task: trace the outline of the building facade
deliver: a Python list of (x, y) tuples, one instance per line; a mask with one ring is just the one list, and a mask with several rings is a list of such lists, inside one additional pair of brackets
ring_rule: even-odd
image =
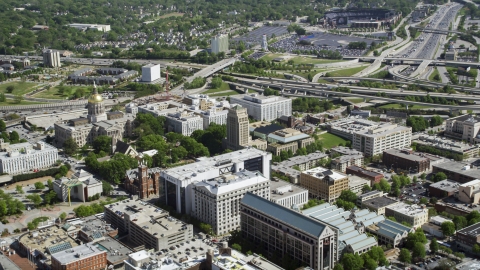
[(203, 118), (199, 116), (189, 112), (185, 111), (180, 111), (182, 112), (170, 113), (166, 116), (167, 130), (173, 132), (179, 133), (185, 136), (190, 136), (194, 131), (203, 129)]
[(347, 167), (354, 166), (362, 167), (364, 164), (364, 159), (363, 154), (359, 154), (361, 155), (346, 155), (335, 158), (331, 160), (331, 168), (344, 173), (346, 172)]
[(271, 121), (276, 119), (284, 115), (289, 117), (292, 113), (292, 100), (290, 99), (278, 96), (261, 96), (257, 94), (245, 94), (241, 95), (235, 95), (230, 97), (230, 104), (238, 104), (243, 107), (247, 108), (247, 114), (257, 120), (264, 121)]
[(480, 130), (480, 118), (474, 116), (468, 115), (463, 115), (456, 117), (447, 119), (445, 122), (445, 136), (459, 140), (463, 140), (469, 143), (474, 143), (478, 141), (477, 136)]
[(314, 138), (310, 137), (310, 136), (299, 131), (291, 128), (285, 128), (287, 129), (278, 130), (272, 133), (268, 134), (267, 139), (269, 143), (267, 147), (267, 151), (271, 152), (275, 155), (280, 155), (280, 152), (284, 151), (288, 152), (289, 150), (294, 153), (300, 148), (304, 148), (309, 145), (315, 142)]
[(397, 222), (406, 222), (410, 224), (414, 228), (419, 228), (423, 224), (428, 222), (428, 209), (421, 206), (415, 205), (409, 205), (400, 201), (399, 203), (385, 207), (385, 215), (390, 217), (391, 215), (395, 218)]
[(378, 173), (372, 171), (366, 170), (360, 167), (354, 165), (346, 168), (346, 174), (350, 175), (350, 174), (358, 176), (362, 178), (369, 179), (371, 182), (372, 187), (375, 183), (379, 183), (382, 178), (384, 178), (384, 174)]
[(406, 147), (410, 147), (411, 143), (412, 131), (412, 127), (405, 127), (394, 124), (385, 124), (376, 126), (353, 133), (353, 137), (352, 144), (353, 148), (364, 153), (367, 156), (374, 156), (379, 154), (388, 149), (397, 148), (401, 149)]
[(228, 52), (229, 48), (229, 44), (228, 35), (215, 35), (211, 40), (211, 52), (213, 53)]
[(227, 120), (227, 136), (225, 142), (225, 146), (227, 149), (236, 150), (242, 149), (243, 147), (248, 145), (249, 139), (249, 121), (247, 111), (247, 109), (239, 105), (235, 105), (228, 109)]
[(67, 250), (62, 251), (52, 254), (51, 261), (52, 265), (51, 270), (79, 270), (102, 269), (106, 269), (108, 265), (107, 264), (107, 250), (101, 250), (97, 245), (89, 244), (85, 244), (83, 245), (77, 246)]
[(388, 168), (401, 170), (410, 172), (411, 171), (418, 173), (428, 171), (430, 170), (430, 159), (424, 156), (420, 153), (416, 153), (411, 150), (407, 149), (389, 149), (383, 151), (383, 164)]
[(193, 217), (202, 222), (212, 225), (212, 230), (215, 235), (223, 235), (240, 227), (240, 201), (243, 197), (245, 193), (250, 192), (267, 199), (270, 199), (270, 189), (269, 180), (257, 172), (244, 171), (231, 174), (223, 175), (217, 178), (199, 182), (193, 185), (195, 207), (192, 213)]
[(334, 202), (340, 195), (343, 190), (348, 190), (349, 188), (348, 176), (339, 172), (321, 167), (318, 167), (302, 172), (300, 176), (299, 185), (305, 188), (309, 191), (310, 197), (317, 198), (324, 200), (327, 202)]
[(457, 231), (456, 234), (456, 239), (457, 247), (462, 250), (466, 251), (471, 252), (474, 245), (480, 243), (480, 235), (479, 231), (480, 227), (480, 223), (477, 223)]
[(462, 184), (458, 186), (458, 199), (462, 202), (469, 204), (476, 204), (480, 203), (480, 180), (478, 179), (477, 179), (472, 181)]
[(152, 82), (157, 80), (160, 79), (161, 75), (161, 71), (160, 64), (149, 64), (142, 67), (142, 82)]
[(270, 201), (281, 205), (288, 208), (295, 209), (300, 209), (303, 205), (307, 203), (309, 198), (308, 194), (308, 190), (281, 180), (275, 179), (269, 182), (271, 192), (270, 197)]
[(46, 67), (54, 68), (61, 67), (60, 55), (59, 51), (53, 50), (45, 50), (43, 53), (43, 65)]
[(125, 190), (134, 195), (138, 195), (140, 199), (147, 199), (153, 197), (158, 197), (160, 190), (160, 170), (157, 168), (149, 169), (144, 165), (140, 164), (137, 170), (133, 169), (126, 172), (124, 183)]
[(0, 148), (3, 150), (0, 153), (0, 165), (1, 173), (12, 174), (17, 174), (29, 172), (36, 170), (44, 169), (54, 166), (58, 159), (58, 150), (54, 147), (43, 142), (38, 142), (34, 145), (27, 143), (22, 143), (14, 144), (4, 143), (3, 139), (0, 139)]
[(339, 258), (337, 240), (338, 242), (338, 231), (319, 221), (315, 220), (263, 198), (247, 192), (243, 198), (240, 205), (241, 225), (241, 231), (243, 236), (247, 239), (261, 244), (265, 251), (264, 255), (268, 257), (289, 255), (293, 259), (316, 270), (325, 269), (332, 269)]

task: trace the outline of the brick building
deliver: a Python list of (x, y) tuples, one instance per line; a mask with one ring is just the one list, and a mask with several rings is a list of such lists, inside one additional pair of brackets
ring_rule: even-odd
[(430, 197), (442, 198), (451, 196), (458, 192), (459, 188), (459, 183), (456, 182), (451, 180), (446, 179), (432, 184), (428, 187)]
[(107, 265), (107, 250), (101, 250), (98, 246), (91, 244), (85, 244), (76, 247), (55, 253), (52, 256), (52, 270), (79, 270), (102, 269), (106, 269)]
[(480, 235), (479, 231), (480, 227), (480, 222), (475, 224), (457, 231), (456, 234), (456, 239), (457, 247), (461, 250), (467, 251), (471, 252), (474, 245), (480, 243)]
[(160, 170), (157, 168), (148, 169), (145, 165), (139, 165), (137, 170), (133, 169), (128, 171), (126, 171), (126, 175), (124, 183), (125, 188), (130, 194), (134, 195), (138, 195), (140, 199), (146, 199), (153, 196), (159, 196), (160, 188)]
[(383, 164), (388, 168), (404, 170), (409, 171), (414, 171), (417, 173), (427, 171), (430, 169), (430, 159), (424, 156), (420, 153), (416, 153), (413, 151), (405, 149), (389, 149), (383, 151)]
[(382, 178), (384, 178), (384, 175), (380, 173), (372, 172), (374, 171), (369, 171), (357, 166), (350, 166), (346, 168), (346, 173), (347, 175), (351, 174), (354, 175), (370, 180), (372, 187), (374, 183), (379, 183)]

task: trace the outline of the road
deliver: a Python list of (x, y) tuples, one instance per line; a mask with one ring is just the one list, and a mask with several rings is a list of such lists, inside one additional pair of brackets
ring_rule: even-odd
[(445, 74), (449, 74), (448, 73), (445, 67), (439, 66), (438, 65), (437, 69), (439, 73), (442, 83), (447, 83), (451, 80), (449, 80), (449, 76)]

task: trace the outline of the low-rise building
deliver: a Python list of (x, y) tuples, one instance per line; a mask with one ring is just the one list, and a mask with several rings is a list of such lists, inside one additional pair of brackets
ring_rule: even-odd
[(447, 176), (447, 178), (459, 183), (466, 183), (476, 179), (480, 179), (480, 171), (478, 169), (468, 162), (445, 161), (447, 162), (433, 165), (433, 173), (435, 174), (439, 172), (444, 172)]
[(414, 229), (404, 225), (397, 222), (392, 221), (388, 219), (384, 219), (383, 221), (366, 226), (366, 231), (376, 236), (379, 244), (382, 244), (387, 246), (389, 245), (395, 248), (402, 245), (404, 241), (406, 241), (408, 234), (414, 232)]
[(435, 197), (440, 199), (442, 198), (451, 196), (458, 192), (460, 184), (454, 181), (446, 179), (435, 183), (430, 184), (428, 188), (430, 198), (431, 197)]
[(376, 198), (383, 197), (383, 191), (375, 190), (362, 194), (358, 196), (357, 197), (356, 205), (359, 207), (361, 207), (362, 203), (365, 201)]
[(330, 156), (333, 157), (340, 155), (363, 155), (363, 153), (359, 151), (358, 150), (343, 146), (336, 146), (338, 147), (334, 147), (329, 150), (330, 152)]
[(469, 143), (465, 143), (461, 141), (456, 141), (452, 139), (439, 137), (435, 136), (421, 135), (417, 140), (412, 141), (418, 145), (421, 145), (433, 147), (437, 149), (459, 155), (465, 158), (469, 158), (478, 157), (479, 155), (480, 146), (475, 144)]
[[(288, 177), (292, 183), (296, 184), (298, 183), (301, 172), (317, 166), (320, 161), (328, 157), (328, 155), (320, 151), (316, 151), (316, 152), (309, 154), (305, 156), (295, 156), (284, 161), (280, 162), (274, 162), (271, 166), (271, 171), (284, 175)], [(294, 167), (299, 169), (301, 170), (294, 169)]]
[(388, 207), (393, 206), (399, 203), (398, 201), (389, 198), (384, 196), (380, 197), (377, 197), (366, 200), (365, 200), (361, 203), (361, 207), (366, 208), (377, 213), (379, 215), (385, 215), (386, 210), (384, 210)]
[(269, 143), (267, 147), (267, 151), (271, 152), (275, 155), (280, 155), (280, 152), (285, 151), (292, 151), (294, 154), (299, 148), (303, 148), (315, 142), (314, 138), (313, 138), (308, 135), (294, 129), (290, 128), (279, 130), (269, 134), (267, 137), (267, 142)]
[(192, 113), (185, 111), (181, 111), (183, 112), (169, 113), (166, 117), (167, 131), (179, 133), (185, 136), (190, 136), (194, 131), (199, 130), (203, 130), (203, 118), (199, 116)]
[(408, 149), (389, 149), (383, 151), (383, 164), (388, 168), (400, 170), (409, 172), (413, 171), (416, 173), (427, 171), (430, 169), (430, 159), (421, 155), (421, 153), (417, 154), (413, 151)]
[(414, 228), (418, 228), (425, 223), (428, 222), (428, 210), (424, 207), (416, 205), (409, 205), (400, 201), (399, 203), (385, 207), (385, 215), (389, 217), (391, 216), (395, 218), (399, 222), (406, 222)]
[(363, 118), (367, 118), (370, 117), (371, 113), (371, 111), (369, 110), (365, 110), (355, 109), (351, 111), (350, 115), (355, 116), (359, 116)]
[(108, 267), (107, 260), (107, 251), (104, 249), (100, 249), (97, 245), (91, 244), (85, 244), (65, 250), (52, 254), (52, 265), (51, 269), (54, 270), (75, 269), (80, 270), (101, 269), (105, 269)]
[(371, 187), (371, 181), (354, 175), (350, 175), (348, 176), (349, 184), (348, 183), (349, 187), (350, 190), (358, 195), (361, 194), (364, 187), (365, 186)]
[(212, 179), (208, 179), (194, 183), (193, 192), (194, 197), (191, 215), (199, 221), (212, 225), (212, 230), (215, 235), (223, 235), (240, 227), (240, 211), (239, 207), (240, 201), (247, 192), (269, 199), (270, 197), (270, 187), (269, 180), (262, 175), (258, 171), (254, 172), (248, 171), (243, 171), (224, 175)]
[(463, 202), (465, 203), (472, 204), (476, 204), (480, 203), (480, 180), (478, 179), (462, 184), (458, 186), (458, 199)]
[(99, 197), (103, 191), (103, 187), (102, 182), (94, 178), (93, 175), (87, 172), (80, 168), (71, 178), (64, 177), (57, 179), (53, 182), (53, 188), (56, 193), (58, 197), (61, 201), (66, 202), (70, 199), (77, 199), (83, 202), (86, 202), (93, 197), (98, 194)]
[(276, 180), (269, 181), (271, 194), (270, 195), (270, 201), (274, 202), (281, 205), (285, 207), (294, 209), (296, 208), (300, 208), (307, 203), (309, 198), (308, 194), (308, 190), (296, 185), (284, 181)]
[(15, 144), (5, 143), (3, 139), (0, 139), (0, 148), (4, 151), (0, 153), (0, 173), (9, 174), (17, 174), (29, 172), (36, 170), (45, 169), (53, 166), (58, 161), (58, 152), (57, 148), (43, 142), (37, 142), (35, 145), (27, 142)]
[(456, 234), (456, 238), (457, 248), (458, 248), (465, 251), (472, 252), (472, 249), (475, 244), (480, 244), (480, 223), (477, 223), (457, 231)]
[(244, 94), (238, 95), (230, 96), (230, 104), (238, 104), (243, 107), (247, 108), (248, 115), (258, 120), (263, 121), (271, 121), (276, 119), (284, 115), (289, 117), (292, 113), (292, 100), (288, 98), (277, 96), (261, 96), (257, 94)]
[(430, 218), (429, 222), (422, 225), (422, 230), (427, 233), (435, 237), (442, 238), (444, 238), (444, 235), (441, 229), (441, 227), (442, 223), (447, 222), (452, 222), (452, 220), (451, 219), (447, 219), (440, 216), (434, 216)]
[(299, 184), (308, 190), (311, 197), (319, 198), (324, 200), (327, 202), (334, 202), (340, 195), (343, 190), (348, 190), (348, 176), (344, 174), (334, 170), (328, 169), (321, 167), (311, 169), (307, 170), (301, 173), (300, 178)]
[(335, 158), (331, 160), (331, 168), (337, 170), (341, 172), (346, 172), (346, 168), (352, 166), (362, 167), (364, 164), (364, 158), (363, 154), (358, 154), (356, 155), (343, 155), (339, 157)]
[(372, 187), (375, 183), (379, 183), (382, 178), (384, 178), (384, 175), (380, 173), (375, 172), (363, 169), (363, 168), (354, 165), (346, 168), (346, 174), (350, 174), (354, 175), (370, 180)]

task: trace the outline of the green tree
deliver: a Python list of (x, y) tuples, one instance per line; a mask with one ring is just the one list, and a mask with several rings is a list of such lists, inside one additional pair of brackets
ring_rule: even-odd
[(439, 249), (439, 245), (436, 238), (433, 238), (430, 243), (429, 247), (431, 252), (435, 254), (436, 253), (437, 253)]
[(18, 185), (17, 184), (15, 188), (17, 193), (20, 194), (24, 194), (24, 192), (22, 186)]
[(455, 231), (455, 224), (452, 222), (448, 221), (441, 223), (441, 229), (444, 235), (446, 236), (450, 236), (454, 235)]
[(422, 197), (419, 202), (421, 203), (419, 204), (428, 204), (429, 200), (427, 198), (423, 197)]
[(480, 254), (480, 245), (476, 244), (474, 244), (472, 248), (472, 252), (477, 255)]
[(32, 202), (37, 209), (41, 204), (42, 202), (42, 197), (41, 199), (40, 195), (36, 194), (29, 194), (31, 195), (27, 195), (26, 198)]
[(12, 143), (18, 143), (20, 139), (19, 135), (16, 131), (12, 131), (9, 136), (11, 144)]
[(437, 172), (439, 173), (436, 173), (432, 180), (435, 182), (441, 181), (447, 179), (447, 175), (446, 174), (442, 172)]
[(104, 180), (103, 179), (102, 184), (103, 194), (107, 196), (110, 195), (113, 190), (114, 190), (111, 184)]
[(235, 243), (231, 245), (231, 247), (236, 250), (240, 252), (241, 252), (241, 246), (239, 244)]
[(420, 243), (415, 243), (415, 244), (412, 250), (412, 256), (415, 258), (421, 258), (423, 259), (426, 255), (425, 247), (424, 244)]
[(65, 212), (62, 212), (59, 216), (60, 220), (63, 221), (66, 219), (67, 215)]
[(16, 86), (10, 85), (6, 87), (6, 91), (9, 93), (12, 93), (14, 91), (15, 87)]
[(50, 179), (47, 180), (47, 185), (49, 189), (49, 190), (53, 190), (53, 181)]
[(78, 146), (74, 140), (73, 138), (69, 138), (64, 142), (63, 147), (65, 154), (70, 155), (70, 156), (76, 152), (78, 148)]
[(18, 94), (14, 96), (14, 103), (20, 104), (24, 99), (24, 97), (22, 95)]
[(375, 270), (378, 266), (377, 262), (374, 260), (370, 258), (368, 258), (363, 261), (365, 261), (364, 265), (364, 269), (365, 268), (369, 270)]
[(4, 93), (0, 93), (0, 102), (5, 102), (6, 101), (6, 97)]
[(342, 265), (347, 269), (352, 270), (360, 270), (363, 268), (364, 262), (362, 258), (357, 254), (348, 253), (344, 253), (344, 254), (341, 260)]
[(201, 222), (199, 226), (202, 231), (207, 234), (213, 234), (212, 227), (210, 224), (202, 223)]
[(402, 248), (401, 250), (398, 258), (400, 262), (404, 262), (402, 263), (407, 264), (411, 263), (411, 255), (409, 250), (405, 248)]
[(343, 266), (339, 263), (336, 263), (333, 269), (334, 270), (344, 270)]
[(45, 189), (45, 185), (41, 182), (36, 182), (34, 183), (35, 189), (40, 190), (41, 190)]
[(0, 132), (6, 131), (6, 125), (4, 121), (0, 119)]
[(468, 222), (465, 216), (454, 216), (453, 221), (453, 222), (455, 225), (456, 230), (459, 230), (464, 228), (468, 226)]
[(30, 222), (28, 222), (27, 225), (27, 229), (30, 230), (35, 230), (36, 229), (36, 225), (34, 223)]
[(368, 185), (364, 185), (362, 188), (362, 192), (365, 193), (366, 193), (372, 190), (370, 186)]
[(44, 199), (46, 204), (55, 204), (58, 200), (57, 198), (57, 194), (54, 190), (50, 190), (49, 192), (45, 194)]
[(103, 151), (106, 153), (111, 153), (112, 145), (112, 138), (108, 136), (104, 135), (100, 135), (102, 136), (97, 136), (94, 140), (93, 144), (93, 148), (94, 148), (96, 153), (100, 153), (98, 152)]
[(69, 170), (67, 167), (68, 166), (63, 165), (61, 166), (60, 166), (59, 170), (59, 174), (62, 176), (66, 176)]
[(426, 174), (424, 173), (423, 172), (420, 176), (421, 179), (424, 180), (426, 179)]

